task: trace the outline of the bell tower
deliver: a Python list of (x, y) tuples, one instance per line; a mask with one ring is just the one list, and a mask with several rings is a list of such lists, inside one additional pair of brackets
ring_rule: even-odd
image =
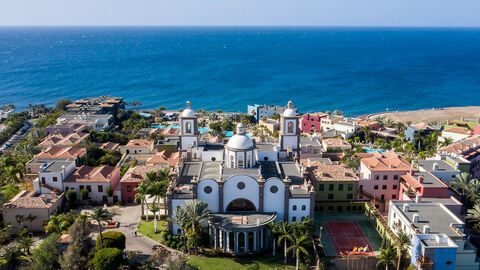
[(194, 110), (191, 109), (190, 101), (187, 101), (186, 106), (187, 106), (185, 110), (183, 110), (179, 117), (180, 121), (180, 135), (179, 133), (180, 141), (180, 151), (186, 151), (188, 147), (194, 147), (198, 146), (199, 142), (198, 120), (195, 114)]
[(280, 143), (280, 158), (293, 158), (296, 154), (299, 155), (300, 149), (300, 138), (299, 117), (297, 113), (294, 108), (292, 101), (289, 101), (287, 107), (281, 116), (280, 131), (279, 135)]

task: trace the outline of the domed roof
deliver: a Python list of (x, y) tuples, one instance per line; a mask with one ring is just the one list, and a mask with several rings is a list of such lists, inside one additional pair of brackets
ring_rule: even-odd
[(194, 110), (191, 109), (190, 105), (190, 101), (187, 101), (187, 107), (186, 109), (182, 111), (181, 116), (182, 117), (195, 117), (195, 114)]
[(240, 149), (244, 150), (245, 149), (253, 149), (254, 147), (254, 145), (252, 141), (247, 135), (243, 134), (235, 134), (235, 135), (231, 137), (227, 144), (228, 149), (229, 148)]
[(293, 105), (292, 101), (289, 101), (287, 107), (287, 109), (283, 112), (283, 116), (286, 117), (296, 117), (297, 115), (296, 111), (293, 109)]

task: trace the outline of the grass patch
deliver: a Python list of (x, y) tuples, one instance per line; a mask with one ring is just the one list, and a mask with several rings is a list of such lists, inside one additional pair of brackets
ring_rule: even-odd
[(160, 242), (160, 233), (163, 231), (168, 231), (168, 222), (165, 220), (161, 220), (157, 221), (157, 233), (154, 232), (154, 221), (148, 221), (141, 220), (139, 225), (138, 228), (138, 232), (145, 236), (146, 236), (158, 242)]
[(294, 259), (289, 258), (289, 265), (283, 265), (283, 257), (280, 256), (272, 257), (271, 254), (265, 254), (257, 257), (239, 257), (231, 258), (227, 257), (207, 256), (189, 256), (188, 264), (192, 267), (202, 270), (202, 269), (217, 270), (222, 270), (226, 269), (231, 270), (256, 269), (254, 270), (271, 269), (295, 269), (294, 263)]

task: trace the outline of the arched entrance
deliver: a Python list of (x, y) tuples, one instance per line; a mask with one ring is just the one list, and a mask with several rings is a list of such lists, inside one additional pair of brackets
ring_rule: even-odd
[(229, 203), (226, 209), (227, 212), (255, 212), (256, 210), (256, 208), (254, 204), (249, 200), (241, 198), (242, 199), (236, 199)]

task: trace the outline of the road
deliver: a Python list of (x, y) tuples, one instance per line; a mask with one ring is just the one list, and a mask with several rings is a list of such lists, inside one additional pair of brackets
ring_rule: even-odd
[(4, 144), (0, 147), (0, 151), (4, 151), (11, 147), (12, 147), (19, 143), (23, 138), (27, 132), (33, 125), (30, 121), (26, 121), (23, 127), (19, 130)]

